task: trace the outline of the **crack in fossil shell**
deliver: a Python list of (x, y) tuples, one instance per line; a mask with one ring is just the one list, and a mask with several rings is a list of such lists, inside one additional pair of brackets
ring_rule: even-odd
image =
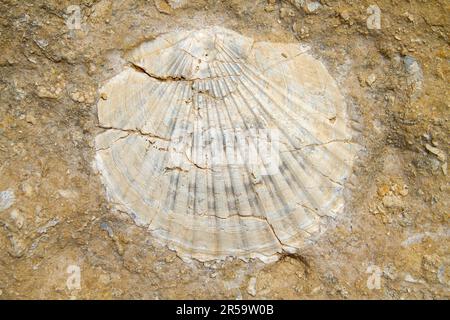
[(151, 78), (156, 79), (156, 80), (165, 82), (166, 81), (187, 81), (191, 82), (194, 80), (188, 79), (186, 79), (182, 77), (178, 77), (164, 76), (164, 77), (153, 74), (143, 68), (137, 64), (132, 62), (130, 62), (130, 66), (135, 70), (144, 74), (145, 74)]
[(147, 132), (143, 132), (142, 130), (138, 129), (126, 129), (113, 127), (101, 126), (101, 125), (97, 127), (108, 130), (115, 130), (125, 132), (129, 134), (138, 134), (142, 136), (148, 137), (165, 141), (171, 141), (171, 139), (167, 138), (154, 134)]

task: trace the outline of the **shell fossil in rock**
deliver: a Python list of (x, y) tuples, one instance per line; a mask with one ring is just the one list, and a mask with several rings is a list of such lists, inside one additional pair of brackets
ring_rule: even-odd
[(343, 208), (343, 185), (350, 173), (357, 146), (351, 142), (352, 133), (347, 125), (346, 104), (334, 81), (323, 65), (298, 44), (259, 42), (224, 28), (213, 27), (208, 29), (171, 32), (139, 46), (128, 54), (130, 65), (103, 86), (98, 107), (99, 125), (106, 130), (96, 137), (96, 162), (109, 198), (118, 207), (131, 215), (138, 224), (148, 227), (149, 232), (183, 257), (204, 261), (224, 258), (230, 256), (270, 261), (283, 251), (294, 252), (313, 240), (323, 227), (326, 217), (338, 214)]

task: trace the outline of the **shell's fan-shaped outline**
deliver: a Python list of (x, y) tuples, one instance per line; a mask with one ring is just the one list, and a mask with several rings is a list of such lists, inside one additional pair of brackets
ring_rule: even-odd
[[(107, 130), (96, 137), (96, 161), (109, 197), (120, 209), (130, 213), (138, 224), (147, 226), (150, 232), (180, 255), (205, 261), (233, 256), (244, 258), (256, 257), (265, 261), (275, 258), (280, 251), (296, 251), (317, 235), (327, 217), (336, 215), (343, 208), (343, 185), (351, 170), (356, 147), (351, 141), (351, 131), (346, 123), (346, 106), (336, 84), (323, 65), (297, 44), (258, 42), (223, 28), (214, 28), (168, 33), (138, 47), (128, 55), (130, 66), (106, 83), (102, 89), (103, 97), (98, 104), (99, 125)], [(277, 138), (266, 138), (278, 142), (277, 163), (272, 173), (267, 167), (272, 165), (263, 154), (256, 154), (256, 163), (231, 161), (249, 152), (239, 141), (250, 142), (257, 137), (248, 132), (270, 132), (278, 132)], [(225, 162), (215, 162), (216, 152), (223, 155)], [(238, 132), (247, 134), (243, 140), (236, 138)]]

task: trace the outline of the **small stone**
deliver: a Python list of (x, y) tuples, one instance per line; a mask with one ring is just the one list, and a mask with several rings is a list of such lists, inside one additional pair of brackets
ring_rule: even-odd
[(119, 239), (116, 238), (118, 237), (114, 237), (113, 240), (116, 247), (117, 253), (121, 256), (123, 256), (125, 252), (125, 248), (124, 247)]
[(319, 286), (317, 287), (316, 287), (311, 290), (311, 294), (313, 294), (313, 295), (318, 293), (323, 290), (322, 289), (322, 288), (323, 287)]
[(350, 15), (348, 11), (346, 10), (345, 10), (340, 13), (340, 17), (345, 21), (348, 21), (350, 19)]
[(410, 74), (414, 74), (420, 71), (420, 69), (421, 69), (419, 64), (415, 58), (411, 56), (405, 56), (403, 60), (406, 71)]
[(26, 250), (26, 246), (24, 242), (19, 238), (14, 235), (11, 235), (9, 238), (11, 245), (11, 250), (7, 251), (11, 254), (10, 255), (16, 258), (20, 258), (24, 253)]
[(0, 212), (5, 210), (9, 208), (13, 205), (15, 201), (15, 197), (14, 192), (10, 189), (3, 191), (0, 192)]
[(44, 234), (47, 233), (48, 229), (53, 227), (57, 225), (59, 223), (59, 219), (57, 218), (53, 218), (42, 227), (41, 227), (36, 231), (40, 234)]
[(410, 22), (414, 22), (414, 17), (411, 13), (407, 12), (406, 11), (405, 15)]
[(83, 103), (85, 101), (85, 97), (84, 97), (83, 93), (79, 92), (74, 92), (70, 94), (71, 99), (76, 102)]
[(29, 114), (26, 115), (25, 120), (26, 122), (34, 125), (36, 123), (36, 119), (33, 115), (29, 113)]
[(377, 78), (375, 74), (371, 74), (367, 77), (366, 82), (369, 86), (373, 86), (372, 85), (376, 80)]
[(188, 4), (188, 0), (166, 0), (169, 6), (173, 9), (178, 9), (183, 7), (187, 5)]
[(404, 279), (406, 282), (413, 283), (420, 283), (420, 281), (413, 278), (410, 274), (406, 274)]
[(305, 26), (303, 26), (299, 23), (295, 22), (292, 27), (293, 31), (297, 34), (298, 34), (299, 37), (303, 39), (308, 37), (309, 35), (309, 28)]
[(59, 98), (65, 87), (65, 82), (62, 78), (62, 74), (56, 77), (56, 83), (52, 80), (47, 78), (42, 81), (41, 84), (36, 84), (36, 89), (38, 97), (42, 98), (46, 98), (55, 99)]
[(408, 188), (405, 184), (402, 189), (400, 189), (398, 193), (402, 196), (407, 196), (409, 192)]
[(388, 195), (384, 196), (382, 201), (384, 206), (387, 208), (403, 207), (402, 206), (402, 201), (396, 196), (391, 195)]
[(431, 138), (430, 134), (426, 133), (425, 133), (421, 136), (428, 141), (432, 140), (431, 139)]
[(57, 88), (51, 87), (53, 88), (49, 88), (42, 86), (38, 86), (37, 89), (37, 93), (38, 97), (43, 98), (57, 99), (59, 97), (60, 93), (60, 92)]
[(319, 2), (315, 1), (309, 1), (307, 0), (306, 3), (307, 4), (303, 7), (305, 12), (308, 14), (311, 14), (318, 10), (321, 6), (321, 4)]
[(413, 89), (412, 96), (413, 100), (416, 100), (420, 95), (422, 91), (423, 85), (423, 78), (424, 78), (422, 69), (418, 61), (413, 57), (409, 56), (405, 56), (403, 60), (404, 65), (407, 73), (408, 74), (407, 79), (407, 83)]
[(84, 103), (91, 104), (95, 102), (95, 98), (93, 94), (89, 93), (85, 93), (78, 91), (70, 93), (70, 96), (73, 101), (80, 103)]
[(437, 148), (430, 145), (431, 144), (426, 144), (425, 147), (429, 152), (437, 156), (437, 157), (441, 162), (445, 162), (446, 160), (446, 153), (441, 150)]
[(48, 46), (48, 41), (44, 39), (40, 39), (35, 41), (37, 45), (41, 48), (44, 48)]
[(90, 75), (94, 74), (97, 69), (95, 65), (96, 64), (90, 63), (88, 69), (89, 76)]
[(102, 92), (104, 93), (101, 93), (100, 97), (102, 98), (100, 99), (107, 100), (108, 97), (106, 93)]
[(247, 289), (248, 294), (250, 294), (252, 296), (256, 296), (257, 291), (256, 287), (257, 281), (256, 277), (251, 277), (253, 278), (250, 278)]
[(23, 227), (25, 219), (24, 218), (17, 209), (15, 209), (11, 211), (10, 216), (11, 220), (13, 221), (15, 225), (19, 230)]

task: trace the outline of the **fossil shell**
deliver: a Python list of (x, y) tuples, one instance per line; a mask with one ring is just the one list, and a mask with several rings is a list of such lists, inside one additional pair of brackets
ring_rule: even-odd
[[(134, 49), (128, 56), (130, 66), (105, 84), (98, 105), (99, 125), (107, 130), (96, 137), (96, 162), (111, 201), (132, 216), (138, 224), (147, 226), (149, 231), (181, 256), (205, 260), (220, 259), (228, 256), (251, 257), (269, 260), (284, 250), (296, 251), (314, 238), (326, 221), (324, 217), (336, 215), (343, 208), (343, 184), (350, 173), (356, 148), (350, 141), (352, 132), (346, 123), (346, 106), (336, 84), (323, 65), (298, 44), (258, 42), (223, 28), (216, 27), (202, 30), (180, 31), (165, 34)], [(258, 147), (261, 141), (272, 145), (263, 152)]]

